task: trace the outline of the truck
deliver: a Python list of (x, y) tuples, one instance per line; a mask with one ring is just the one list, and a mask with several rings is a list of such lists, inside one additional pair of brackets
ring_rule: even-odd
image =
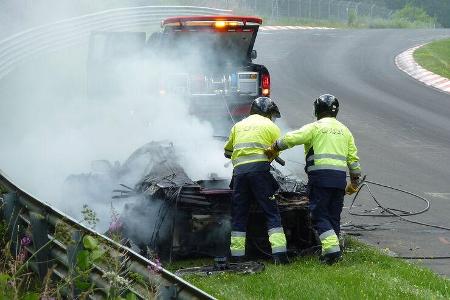
[[(106, 92), (110, 95), (116, 93), (112, 69), (117, 61), (129, 59), (130, 57), (137, 58), (151, 66), (146, 83), (153, 97), (163, 98), (176, 96), (189, 103), (190, 111), (194, 115), (217, 121), (217, 118), (231, 118), (234, 123), (248, 115), (251, 102), (256, 98), (262, 96), (270, 96), (271, 90), (269, 70), (263, 65), (252, 62), (258, 57), (254, 46), (259, 27), (262, 23), (262, 18), (245, 16), (181, 16), (167, 18), (161, 22), (161, 31), (153, 33), (147, 37), (146, 32), (95, 32), (91, 33), (88, 60), (88, 93), (92, 98)], [(145, 72), (139, 76), (146, 76)]]

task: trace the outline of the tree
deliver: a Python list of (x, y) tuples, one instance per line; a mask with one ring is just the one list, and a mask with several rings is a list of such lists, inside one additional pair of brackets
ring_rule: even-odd
[(405, 7), (398, 11), (394, 14), (394, 19), (404, 20), (415, 23), (415, 22), (426, 23), (434, 23), (435, 19), (427, 14), (427, 12), (422, 8), (416, 7), (410, 4), (406, 4)]
[(413, 7), (423, 8), (429, 16), (436, 18), (437, 22), (444, 27), (450, 27), (450, 0), (351, 0), (357, 2), (363, 2), (372, 3), (377, 5), (386, 7), (393, 10), (399, 10), (403, 9), (406, 5), (415, 6)]

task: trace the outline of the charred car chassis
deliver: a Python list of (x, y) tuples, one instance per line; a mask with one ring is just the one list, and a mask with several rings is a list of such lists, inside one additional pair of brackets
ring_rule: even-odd
[[(230, 207), (232, 190), (228, 189), (229, 179), (211, 178), (194, 182), (186, 174), (181, 166), (177, 164), (173, 148), (170, 144), (150, 143), (139, 150), (144, 154), (160, 158), (153, 163), (148, 174), (131, 189), (115, 190), (115, 198), (135, 198), (126, 205), (121, 217), (123, 234), (132, 248), (144, 255), (159, 258), (165, 261), (187, 258), (224, 256), (228, 254), (230, 230)], [(298, 180), (285, 176), (274, 167), (272, 173), (281, 186), (276, 196), (281, 215), (283, 227), (287, 237), (288, 253), (292, 256), (304, 254), (318, 245), (317, 238), (311, 226), (305, 184)], [(254, 202), (250, 210), (247, 234), (246, 255), (250, 258), (260, 258), (271, 257), (264, 215), (261, 209)]]

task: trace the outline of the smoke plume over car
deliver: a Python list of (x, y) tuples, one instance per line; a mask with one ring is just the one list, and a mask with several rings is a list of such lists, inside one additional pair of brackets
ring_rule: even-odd
[[(208, 178), (209, 174), (214, 173), (222, 177), (230, 177), (231, 169), (223, 168), (226, 160), (223, 156), (223, 141), (215, 139), (213, 127), (208, 122), (200, 120), (189, 113), (189, 105), (182, 97), (166, 95), (162, 98), (156, 97), (153, 89), (162, 69), (175, 74), (181, 65), (161, 61), (157, 54), (145, 58), (137, 56), (116, 60), (111, 67), (116, 86), (106, 87), (118, 92), (113, 95), (87, 99), (86, 94), (86, 47), (80, 47), (50, 54), (22, 66), (3, 81), (1, 141), (0, 165), (2, 170), (27, 191), (65, 211), (79, 218), (83, 204), (88, 204), (99, 214), (104, 230), (106, 224), (103, 220), (109, 219), (111, 189), (117, 182), (109, 182), (104, 176), (105, 186), (95, 186), (95, 195), (104, 194), (104, 199), (78, 198), (70, 194), (62, 194), (60, 189), (66, 177), (72, 174), (95, 172), (90, 170), (92, 161), (99, 160), (122, 163), (137, 148), (150, 141), (166, 140), (172, 142), (178, 153), (179, 162), (192, 179)], [(148, 166), (146, 161), (142, 166), (137, 166), (135, 178), (123, 183), (132, 185), (136, 177), (142, 176)], [(190, 63), (202, 57), (194, 51)], [(120, 207), (121, 203), (113, 203)]]
[[(42, 55), (21, 65), (0, 82), (1, 107), (2, 117), (0, 121), (0, 168), (20, 186), (30, 193), (81, 220), (82, 207), (86, 204), (98, 214), (100, 222), (96, 228), (100, 231), (107, 230), (112, 206), (120, 212), (127, 200), (111, 200), (112, 190), (123, 184), (132, 187), (152, 166), (152, 160), (136, 160), (131, 171), (118, 179), (110, 176), (110, 171), (119, 168), (136, 149), (151, 141), (167, 141), (173, 143), (178, 163), (192, 180), (206, 179), (211, 176), (226, 178), (231, 177), (231, 167), (225, 168), (226, 160), (223, 156), (223, 138), (232, 124), (228, 114), (226, 103), (218, 96), (214, 109), (220, 109), (223, 118), (209, 118), (214, 124), (192, 115), (189, 102), (181, 95), (167, 93), (162, 97), (159, 84), (169, 76), (179, 74), (187, 67), (202, 74), (220, 72), (216, 67), (229, 68), (232, 63), (223, 52), (230, 45), (222, 45), (211, 39), (209, 44), (216, 47), (214, 52), (203, 44), (188, 40), (177, 45), (178, 53), (172, 53), (164, 59), (162, 53), (152, 49), (140, 54), (114, 57), (109, 63), (108, 74), (114, 80), (99, 80), (100, 87), (110, 93), (87, 96), (89, 79), (88, 68), (96, 68), (88, 64), (88, 43)], [(65, 182), (73, 174), (84, 174), (88, 179), (84, 184), (66, 189)], [(215, 70), (208, 70), (208, 66), (215, 66)], [(159, 211), (157, 207), (151, 211)]]

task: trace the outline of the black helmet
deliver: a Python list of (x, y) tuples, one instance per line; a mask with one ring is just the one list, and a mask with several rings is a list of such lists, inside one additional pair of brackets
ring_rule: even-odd
[(274, 117), (276, 118), (280, 118), (281, 116), (280, 112), (277, 106), (272, 100), (271, 98), (267, 97), (257, 97), (252, 103), (250, 111), (250, 114), (257, 114), (270, 118)]
[(320, 118), (327, 116), (334, 117), (336, 117), (339, 110), (339, 104), (338, 99), (334, 96), (330, 94), (324, 94), (314, 101), (314, 113), (315, 117)]

